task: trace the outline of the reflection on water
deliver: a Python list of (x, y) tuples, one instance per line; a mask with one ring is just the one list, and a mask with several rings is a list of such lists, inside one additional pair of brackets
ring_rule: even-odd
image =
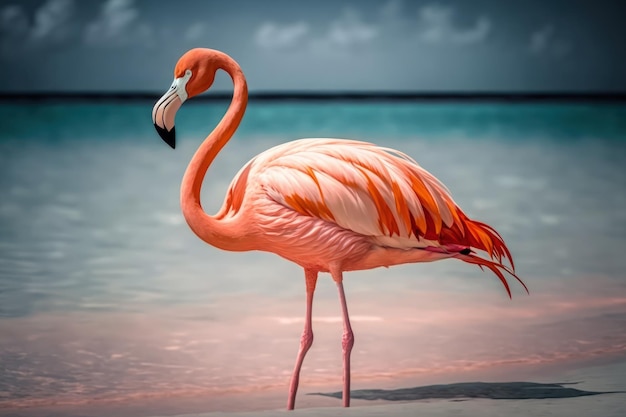
[[(285, 386), (297, 349), (304, 306), (303, 274), (299, 268), (268, 253), (225, 253), (205, 245), (188, 230), (178, 208), (178, 187), (185, 167), (201, 138), (224, 110), (219, 105), (191, 106), (179, 115), (180, 147), (172, 152), (153, 135), (146, 106), (0, 108), (9, 117), (8, 135), (0, 140), (0, 351), (3, 372), (0, 378), (0, 405), (25, 405), (53, 401), (79, 402), (87, 399), (257, 390)], [(405, 151), (444, 182), (467, 213), (496, 227), (513, 252), (519, 273), (531, 290), (530, 298), (513, 283), (514, 299), (509, 302), (496, 278), (455, 260), (346, 274), (347, 297), (355, 320), (354, 383), (394, 384), (399, 378), (430, 382), (439, 375), (484, 375), (491, 370), (580, 361), (625, 354), (626, 260), (622, 253), (626, 245), (626, 112), (624, 108), (479, 106), (337, 105), (252, 106), (240, 132), (209, 171), (202, 196), (208, 212), (218, 211), (230, 179), (249, 158), (273, 145), (304, 136), (359, 137)], [(304, 367), (303, 384), (322, 386), (339, 382), (340, 338), (339, 309), (333, 284), (323, 279), (315, 295), (316, 341)], [(90, 116), (93, 112), (107, 115), (107, 125)]]

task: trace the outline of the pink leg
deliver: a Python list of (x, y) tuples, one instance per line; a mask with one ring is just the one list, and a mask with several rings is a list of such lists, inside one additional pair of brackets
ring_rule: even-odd
[(343, 380), (344, 384), (343, 389), (343, 407), (350, 407), (350, 356), (354, 341), (354, 337), (350, 323), (346, 300), (342, 280), (342, 271), (338, 272), (332, 272), (332, 276), (336, 283), (339, 291), (339, 295), (342, 309), (344, 330), (342, 338), (343, 364)]
[(306, 315), (304, 329), (301, 338), (300, 346), (290, 384), (287, 408), (289, 410), (293, 410), (295, 405), (295, 399), (298, 387), (301, 367), (305, 356), (313, 342), (312, 322), (312, 308), (313, 296), (317, 280), (318, 272), (316, 271), (305, 269), (306, 290), (307, 298)]

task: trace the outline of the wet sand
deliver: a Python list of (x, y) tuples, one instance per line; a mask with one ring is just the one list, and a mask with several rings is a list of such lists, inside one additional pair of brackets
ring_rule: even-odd
[[(73, 406), (51, 406), (0, 410), (1, 416), (26, 417), (42, 416), (53, 417), (91, 416), (95, 417), (117, 415), (132, 417), (182, 416), (189, 417), (242, 417), (283, 415), (288, 416), (410, 416), (503, 416), (588, 416), (621, 417), (626, 407), (626, 359), (615, 362), (593, 365), (556, 373), (549, 378), (545, 376), (538, 377), (538, 383), (558, 385), (530, 387), (523, 383), (493, 383), (485, 385), (470, 383), (455, 383), (426, 387), (402, 386), (403, 390), (389, 390), (375, 395), (359, 393), (365, 398), (380, 398), (374, 400), (354, 399), (351, 408), (340, 407), (340, 399), (315, 394), (315, 390), (303, 388), (297, 399), (296, 410), (292, 412), (284, 410), (286, 390), (276, 389), (253, 393), (233, 393), (216, 396), (177, 396), (154, 398), (137, 398), (114, 402), (99, 401)], [(422, 398), (417, 400), (408, 401), (412, 398)]]

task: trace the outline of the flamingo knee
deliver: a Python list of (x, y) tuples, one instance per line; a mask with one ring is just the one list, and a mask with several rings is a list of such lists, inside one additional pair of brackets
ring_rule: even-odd
[(300, 349), (306, 352), (309, 350), (313, 343), (314, 337), (314, 335), (311, 329), (305, 329), (302, 334), (301, 337), (300, 345)]
[(349, 355), (353, 347), (354, 343), (354, 335), (351, 329), (350, 330), (344, 331), (344, 333), (342, 337), (342, 346), (344, 354), (348, 354)]

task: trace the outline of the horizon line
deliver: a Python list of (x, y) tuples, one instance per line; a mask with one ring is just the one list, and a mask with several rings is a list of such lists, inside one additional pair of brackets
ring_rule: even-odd
[[(626, 91), (611, 92), (605, 91), (590, 91), (586, 92), (572, 91), (527, 91), (430, 91), (426, 92), (414, 91), (405, 92), (397, 91), (274, 91), (268, 91), (249, 92), (249, 101), (327, 101), (331, 100), (346, 101), (502, 101), (513, 102), (536, 101), (595, 102), (626, 102)], [(156, 100), (162, 96), (163, 92), (136, 91), (86, 91), (82, 92), (56, 91), (42, 92), (0, 92), (0, 101), (18, 100), (19, 101), (113, 101)], [(216, 91), (209, 94), (205, 94), (194, 97), (194, 101), (223, 101), (232, 99), (232, 92), (222, 91)]]

